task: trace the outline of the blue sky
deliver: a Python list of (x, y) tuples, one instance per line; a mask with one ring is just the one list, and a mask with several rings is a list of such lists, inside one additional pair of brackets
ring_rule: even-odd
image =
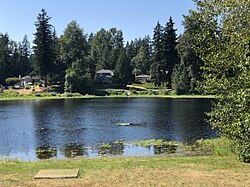
[(177, 34), (181, 34), (183, 31), (182, 23), (183, 19), (182, 14), (187, 15), (189, 10), (196, 8), (192, 0), (0, 0), (0, 33), (8, 33), (10, 38), (18, 42), (22, 40), (24, 35), (28, 35), (28, 38), (31, 44), (34, 38), (35, 28), (34, 24), (38, 14), (43, 7), (51, 18), (50, 23), (55, 27), (58, 36), (62, 35), (65, 28), (70, 21), (75, 20), (84, 30), (86, 34), (95, 33), (102, 28), (107, 29), (114, 27), (123, 31), (124, 38), (124, 42), (148, 35), (152, 38), (153, 30), (158, 20), (163, 26), (168, 21), (170, 16), (172, 16), (177, 30)]

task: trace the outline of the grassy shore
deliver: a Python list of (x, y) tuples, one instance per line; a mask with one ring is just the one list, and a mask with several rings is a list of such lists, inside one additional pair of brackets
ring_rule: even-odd
[(110, 95), (102, 96), (88, 95), (68, 94), (53, 94), (47, 93), (45, 94), (0, 94), (0, 101), (7, 100), (23, 100), (42, 99), (63, 99), (74, 98), (78, 99), (95, 98), (138, 98), (162, 98), (185, 99), (204, 98), (214, 98), (214, 96), (210, 95), (145, 95), (140, 95), (132, 94), (128, 96), (126, 95)]
[[(4, 160), (0, 161), (0, 186), (4, 187), (11, 186), (250, 186), (250, 165), (239, 162), (234, 156), (204, 156), (202, 157), (161, 157), (139, 158), (99, 158), (89, 159), (67, 160), (55, 160), (35, 162), (24, 162)], [(80, 171), (80, 175), (78, 179), (44, 180), (34, 180), (33, 178), (38, 171), (42, 169), (66, 169), (78, 168)]]
[(113, 86), (107, 85), (94, 85), (91, 91), (92, 95), (82, 95), (78, 93), (57, 93), (53, 90), (52, 86), (47, 88), (37, 86), (33, 86), (28, 89), (19, 89), (21, 88), (16, 89), (10, 88), (0, 93), (0, 100), (17, 100), (40, 99), (56, 99), (79, 98), (107, 98), (112, 97), (110, 98), (117, 97), (123, 98), (132, 97), (149, 97), (172, 98), (215, 98), (211, 95), (178, 95), (174, 94), (173, 90), (164, 88), (157, 88), (151, 83), (145, 83), (139, 84), (128, 85), (131, 86), (126, 89), (118, 89), (114, 84)]
[[(51, 160), (32, 162), (26, 162), (4, 159), (0, 161), (0, 187), (15, 186), (78, 186), (163, 186), (246, 186), (250, 186), (250, 165), (238, 161), (234, 154), (230, 151), (228, 141), (224, 139), (216, 139), (214, 140), (201, 140), (196, 143), (206, 148), (210, 148), (218, 151), (222, 148), (225, 150), (217, 154), (215, 150), (212, 155), (208, 156), (178, 157), (161, 156), (153, 157), (127, 158), (94, 158)], [(33, 178), (38, 171), (42, 169), (72, 169), (76, 168), (80, 170), (80, 176), (76, 179), (60, 179), (46, 180), (48, 179), (34, 180)], [(159, 141), (149, 141), (139, 142), (145, 144), (163, 143)]]

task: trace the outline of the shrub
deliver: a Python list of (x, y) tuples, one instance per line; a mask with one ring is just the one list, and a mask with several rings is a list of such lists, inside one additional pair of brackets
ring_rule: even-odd
[(19, 84), (21, 80), (18, 78), (14, 77), (10, 77), (5, 79), (6, 84), (13, 87), (14, 89), (14, 84), (15, 86), (18, 82)]

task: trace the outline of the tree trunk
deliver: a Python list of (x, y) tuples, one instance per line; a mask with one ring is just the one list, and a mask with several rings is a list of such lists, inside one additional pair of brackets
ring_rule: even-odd
[(47, 83), (48, 85), (47, 80), (47, 74), (45, 77), (45, 86), (44, 84), (45, 88), (47, 88)]

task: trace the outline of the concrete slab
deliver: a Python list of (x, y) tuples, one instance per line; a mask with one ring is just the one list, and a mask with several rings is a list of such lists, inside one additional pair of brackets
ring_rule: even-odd
[(67, 178), (76, 178), (78, 177), (79, 169), (58, 169), (54, 170), (40, 170), (36, 175), (34, 178), (35, 179), (56, 179), (60, 178), (58, 179)]

